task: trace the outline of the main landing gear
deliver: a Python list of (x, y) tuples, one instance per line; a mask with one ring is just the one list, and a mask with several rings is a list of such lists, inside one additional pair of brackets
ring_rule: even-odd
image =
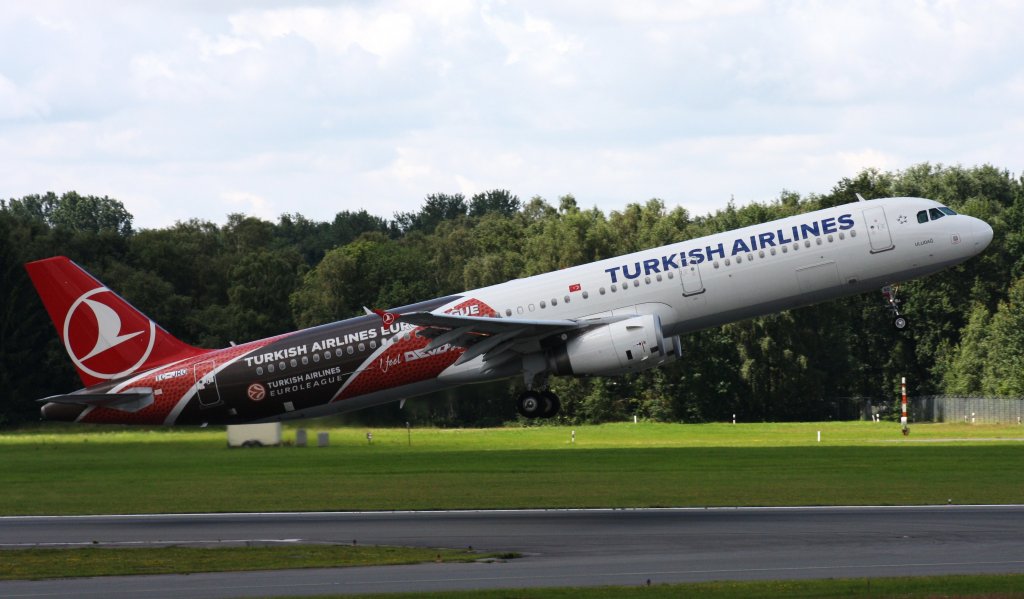
[(893, 325), (897, 330), (902, 331), (908, 327), (909, 323), (908, 319), (899, 312), (899, 305), (902, 303), (897, 296), (900, 285), (896, 284), (891, 286), (886, 286), (882, 288), (882, 293), (888, 308), (891, 312), (893, 317)]
[(556, 415), (560, 408), (560, 402), (556, 394), (548, 390), (539, 391), (531, 390), (527, 390), (518, 397), (517, 402), (517, 409), (520, 415), (528, 419), (543, 418), (550, 418)]

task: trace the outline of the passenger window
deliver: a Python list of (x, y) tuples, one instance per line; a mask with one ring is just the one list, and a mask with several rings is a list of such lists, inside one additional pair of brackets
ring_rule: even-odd
[(783, 253), (788, 253), (788, 245), (782, 245), (781, 248)]
[(633, 285), (635, 287), (639, 287), (640, 282), (638, 281), (640, 280), (634, 280)]
[(312, 356), (313, 361), (314, 363), (318, 363), (320, 360), (320, 354), (318, 353), (314, 353)]
[(857, 233), (856, 230), (851, 230), (850, 232), (850, 236), (852, 237), (856, 237)]
[(309, 362), (307, 357), (305, 356), (304, 355), (301, 359), (302, 364), (304, 365), (308, 365)]
[(770, 250), (771, 255), (776, 255), (776, 251), (775, 247), (772, 247)]
[(818, 245), (822, 245), (822, 240), (819, 236), (817, 239), (816, 237), (816, 244)]
[(601, 295), (605, 295), (606, 293), (605, 289), (604, 287), (600, 287), (599, 290), (599, 294)]
[(262, 375), (264, 371), (262, 366), (261, 366), (257, 368), (257, 375)]
[(541, 309), (545, 309), (546, 307), (546, 302), (542, 300), (542, 301), (539, 302), (539, 306)]
[(667, 275), (669, 279), (673, 279), (674, 277), (672, 270), (667, 273)]
[(737, 264), (742, 263), (743, 259), (744, 258), (740, 255), (741, 256), (737, 256), (736, 259)]
[(286, 364), (284, 361), (280, 361), (278, 365), (279, 370), (280, 370), (284, 371), (286, 368)]
[(505, 312), (507, 317), (510, 317), (512, 314), (512, 310), (507, 308)]
[(718, 269), (720, 266), (718, 260), (714, 261), (714, 268)]
[(372, 349), (375, 349), (376, 347), (376, 342), (375, 340), (371, 340), (369, 343), (369, 347)]
[(272, 364), (268, 364), (267, 368), (269, 373), (273, 373), (275, 370), (275, 366)]
[[(588, 291), (583, 291), (582, 294), (583, 299), (587, 299), (589, 298), (589, 294)], [(568, 297), (567, 300), (565, 301), (568, 301)]]
[(760, 250), (758, 254), (760, 258), (764, 258), (765, 256), (764, 250)]
[(551, 303), (552, 306), (556, 306), (558, 302), (557, 298), (552, 298)]
[(296, 359), (295, 360), (294, 358), (290, 360), (290, 364), (292, 368), (297, 367), (298, 363)]
[(748, 254), (747, 256), (747, 260), (749, 261), (753, 261), (753, 254)]
[(929, 221), (927, 211), (923, 210), (917, 213), (917, 219), (918, 223), (925, 223)]
[(517, 309), (517, 313), (519, 314), (523, 314), (524, 312), (524, 310), (522, 306), (518, 306)]
[(929, 209), (929, 214), (932, 220), (936, 220), (943, 217), (944, 215), (942, 212), (935, 208)]
[(729, 266), (731, 264), (730, 259), (726, 258), (724, 261), (725, 266)]
[(610, 287), (610, 288), (612, 292), (616, 292), (617, 290), (617, 285), (613, 284)]
[[(567, 295), (563, 297), (565, 303), (569, 303), (571, 298), (569, 297), (571, 296)], [(587, 294), (584, 290), (583, 295), (584, 299), (586, 299), (587, 295)]]
[(645, 279), (645, 284), (648, 284), (648, 286), (651, 282), (651, 280), (649, 276), (646, 276)]

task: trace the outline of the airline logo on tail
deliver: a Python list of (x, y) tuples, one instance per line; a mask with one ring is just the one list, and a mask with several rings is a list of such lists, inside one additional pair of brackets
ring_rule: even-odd
[[(70, 307), (64, 320), (62, 339), (69, 356), (79, 369), (98, 379), (115, 379), (130, 374), (144, 364), (152, 352), (156, 338), (156, 328), (154, 323), (138, 314), (129, 312), (120, 315), (117, 310), (120, 302), (110, 300), (115, 297), (107, 287), (98, 287), (79, 296)], [(131, 364), (127, 369), (124, 364)]]

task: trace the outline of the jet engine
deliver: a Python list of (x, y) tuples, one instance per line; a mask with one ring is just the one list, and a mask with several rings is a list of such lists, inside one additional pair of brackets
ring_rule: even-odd
[(681, 342), (678, 336), (667, 338), (663, 335), (660, 318), (656, 315), (642, 315), (590, 329), (548, 352), (549, 370), (556, 375), (614, 375), (645, 370), (670, 362), (681, 355)]

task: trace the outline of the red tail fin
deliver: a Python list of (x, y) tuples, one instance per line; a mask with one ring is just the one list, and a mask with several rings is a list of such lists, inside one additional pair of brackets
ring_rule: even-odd
[(120, 378), (167, 363), (206, 352), (179, 341), (66, 257), (60, 256), (25, 264), (27, 271), (50, 316), (59, 335), (85, 386), (89, 386), (108, 380)]

